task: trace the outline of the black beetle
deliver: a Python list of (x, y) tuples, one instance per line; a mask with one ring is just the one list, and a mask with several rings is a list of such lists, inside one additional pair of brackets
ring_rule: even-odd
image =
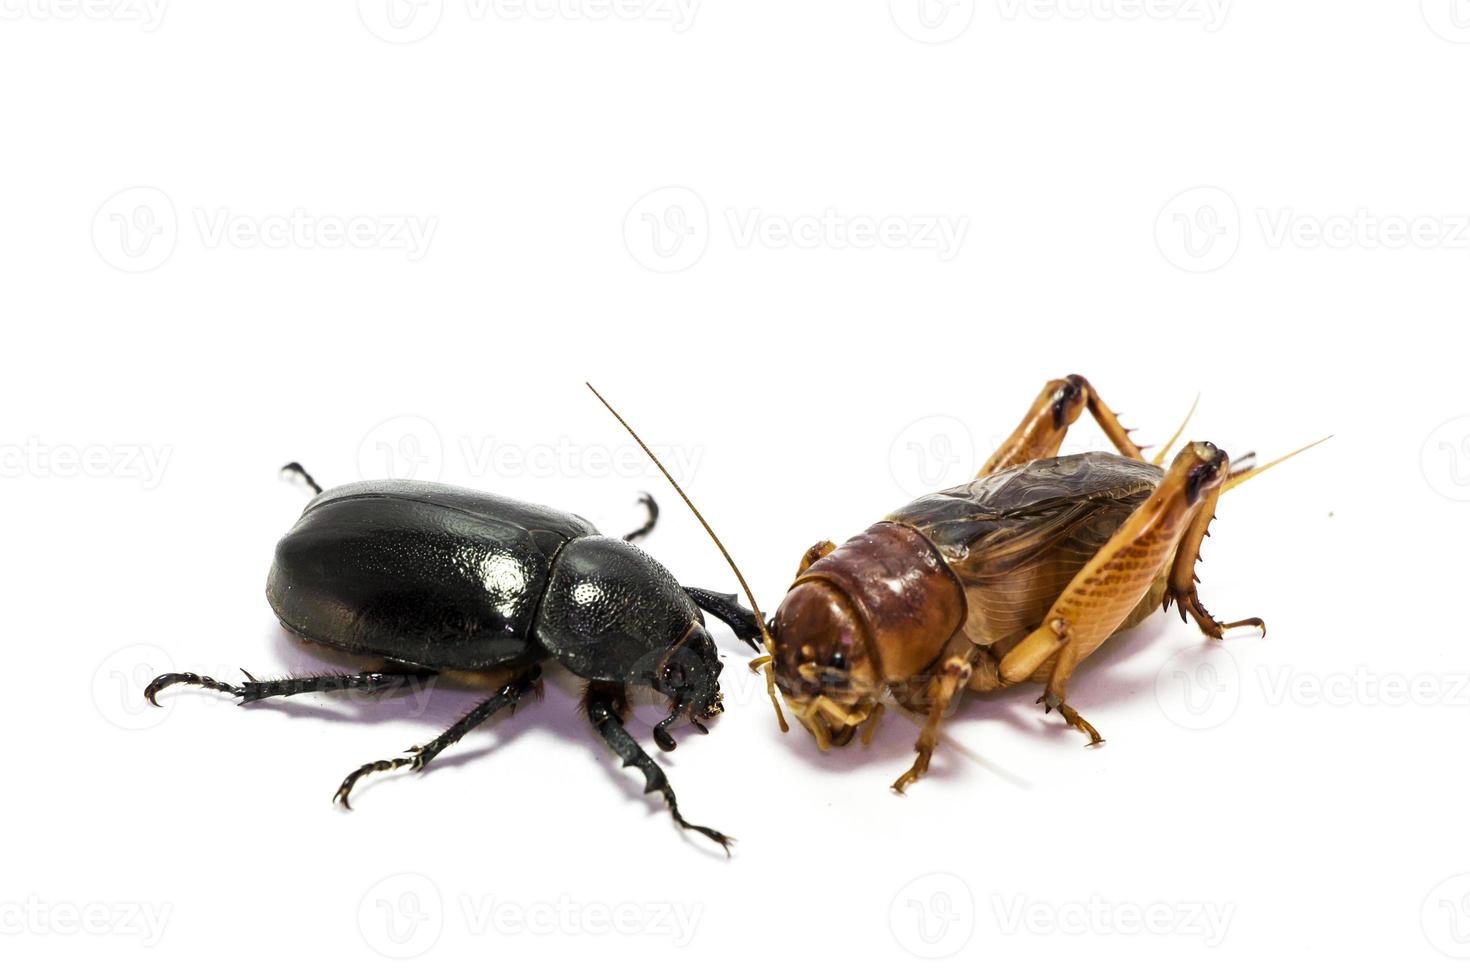
[(601, 536), (591, 523), (575, 515), (486, 493), (426, 482), (374, 481), (348, 484), (326, 492), (294, 462), (283, 469), (301, 474), (317, 494), (277, 546), (266, 597), (285, 628), (310, 642), (383, 661), (383, 670), (256, 681), (233, 685), (193, 673), (160, 674), (144, 691), (150, 703), (166, 687), (186, 683), (232, 694), (245, 703), (301, 693), (344, 690), (389, 691), (442, 672), (497, 672), (509, 677), (501, 688), (438, 737), (401, 757), (366, 764), (348, 775), (332, 798), (346, 806), (354, 783), (368, 773), (403, 768), (421, 770), (439, 753), (500, 710), (513, 707), (538, 686), (541, 662), (553, 659), (588, 682), (583, 705), (593, 726), (626, 767), (636, 767), (646, 776), (646, 792), (661, 791), (677, 824), (705, 835), (729, 849), (730, 837), (684, 820), (665, 774), (624, 727), (627, 685), (652, 688), (669, 699), (669, 714), (654, 727), (655, 741), (667, 752), (677, 745), (667, 729), (686, 713), (694, 725), (721, 711), (718, 655), (699, 608), (729, 623), (740, 639), (751, 642), (747, 615), (732, 595), (681, 587), (670, 573), (630, 541), (653, 529), (658, 508), (645, 494), (650, 520), (623, 539)]

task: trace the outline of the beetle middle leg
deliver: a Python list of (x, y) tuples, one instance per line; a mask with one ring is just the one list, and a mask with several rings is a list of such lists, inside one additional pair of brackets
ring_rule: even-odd
[(507, 683), (493, 696), (479, 704), (442, 734), (424, 745), (411, 747), (409, 755), (365, 764), (352, 772), (345, 778), (333, 797), (333, 802), (339, 802), (347, 809), (351, 809), (348, 796), (359, 779), (373, 772), (391, 771), (406, 767), (416, 771), (424, 769), (437, 755), (504, 708), (514, 708), (519, 701), (535, 689), (541, 672), (539, 667), (533, 667)]
[(1076, 422), (1084, 410), (1090, 413), (1120, 454), (1135, 459), (1143, 459), (1142, 450), (1132, 440), (1129, 430), (1123, 427), (1115, 413), (1106, 405), (1086, 378), (1075, 374), (1047, 382), (1017, 428), (995, 452), (979, 472), (977, 478), (1013, 466), (1039, 459), (1056, 456), (1071, 424)]
[(623, 726), (623, 717), (627, 704), (625, 690), (621, 684), (608, 682), (591, 682), (585, 692), (584, 707), (593, 726), (606, 743), (621, 760), (624, 767), (638, 768), (646, 778), (645, 793), (661, 792), (668, 806), (673, 819), (680, 827), (698, 832), (719, 844), (729, 853), (733, 839), (711, 828), (690, 823), (681, 815), (676, 797), (663, 771)]
[(380, 672), (366, 672), (355, 674), (334, 674), (292, 677), (258, 682), (249, 672), (242, 670), (248, 681), (237, 686), (207, 676), (189, 672), (166, 673), (155, 677), (144, 690), (145, 698), (157, 707), (156, 696), (166, 688), (180, 684), (200, 687), (233, 695), (245, 704), (273, 697), (285, 697), (303, 693), (330, 692), (345, 690), (358, 690), (370, 693), (381, 693), (394, 691), (416, 679), (421, 680), (434, 676), (434, 671)]

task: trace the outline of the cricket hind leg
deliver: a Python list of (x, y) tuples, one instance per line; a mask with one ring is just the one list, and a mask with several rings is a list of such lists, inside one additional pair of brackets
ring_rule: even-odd
[(622, 725), (627, 705), (625, 689), (621, 684), (608, 682), (593, 682), (588, 685), (584, 699), (584, 708), (595, 730), (620, 759), (623, 766), (637, 768), (645, 776), (645, 793), (660, 792), (666, 801), (674, 821), (681, 828), (698, 832), (721, 845), (728, 855), (734, 839), (714, 829), (689, 822), (681, 814), (676, 797), (663, 771)]
[(1123, 427), (1116, 414), (1102, 400), (1089, 381), (1081, 375), (1075, 374), (1047, 382), (1017, 428), (995, 452), (977, 474), (977, 479), (1006, 468), (1057, 455), (1070, 426), (1078, 420), (1084, 410), (1090, 413), (1120, 454), (1133, 459), (1143, 459), (1142, 449), (1132, 441), (1130, 430)]
[(165, 689), (180, 684), (200, 687), (240, 697), (242, 705), (274, 697), (286, 697), (306, 693), (358, 690), (376, 694), (396, 691), (414, 680), (424, 680), (435, 675), (433, 671), (377, 672), (314, 675), (259, 681), (241, 668), (248, 681), (237, 685), (219, 681), (209, 676), (188, 672), (167, 673), (155, 677), (144, 690), (145, 698), (157, 707), (156, 696)]
[(479, 704), (439, 736), (422, 746), (411, 746), (408, 755), (365, 764), (352, 772), (345, 778), (333, 796), (333, 802), (340, 802), (345, 809), (350, 809), (349, 796), (356, 783), (366, 775), (376, 772), (391, 771), (406, 767), (416, 771), (422, 770), (439, 754), (498, 712), (506, 708), (514, 709), (521, 700), (536, 689), (541, 672), (537, 665), (518, 675), (501, 687), (497, 693)]
[(1217, 496), (1228, 469), (1228, 457), (1212, 444), (1191, 443), (1180, 452), (1156, 489), (1074, 576), (1037, 627), (1001, 657), (998, 680), (1004, 686), (1045, 678), (1045, 690), (1040, 700), (1048, 712), (1057, 708), (1070, 725), (1088, 734), (1094, 744), (1101, 740), (1096, 730), (1066, 703), (1066, 687), (1075, 668), (1121, 626), (1174, 564), (1176, 552), (1186, 548), (1185, 537), (1207, 513), (1207, 503)]
[[(1265, 621), (1258, 617), (1250, 617), (1230, 622), (1218, 621), (1204, 606), (1198, 596), (1195, 566), (1201, 560), (1199, 552), (1204, 538), (1209, 536), (1209, 527), (1215, 517), (1215, 510), (1221, 491), (1217, 488), (1205, 497), (1179, 545), (1168, 578), (1168, 588), (1163, 601), (1165, 609), (1177, 601), (1181, 620), (1193, 619), (1204, 634), (1215, 639), (1221, 639), (1228, 630), (1241, 627), (1252, 627), (1260, 629), (1262, 637), (1266, 635)], [(1240, 467), (1231, 468), (1231, 476), (1250, 471), (1250, 466)]]
[(293, 473), (300, 476), (313, 491), (313, 496), (323, 493), (323, 488), (299, 462), (292, 461), (281, 467), (280, 473)]

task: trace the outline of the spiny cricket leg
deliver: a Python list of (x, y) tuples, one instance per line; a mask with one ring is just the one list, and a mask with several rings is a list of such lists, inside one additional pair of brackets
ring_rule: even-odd
[(234, 695), (244, 704), (273, 697), (284, 697), (303, 693), (363, 690), (373, 693), (394, 691), (415, 679), (425, 679), (434, 675), (433, 671), (387, 672), (365, 672), (357, 674), (335, 674), (294, 677), (258, 682), (249, 672), (242, 670), (248, 682), (238, 685), (225, 683), (208, 676), (185, 672), (158, 675), (145, 689), (145, 698), (156, 706), (156, 696), (166, 688), (179, 684), (191, 685)]
[(912, 766), (892, 784), (892, 789), (901, 795), (907, 786), (926, 774), (934, 750), (938, 746), (939, 728), (956, 695), (967, 683), (973, 670), (972, 653), (945, 658), (926, 687), (923, 699), (927, 704), (927, 716), (915, 745), (917, 757)]
[(1057, 456), (1070, 425), (1076, 422), (1084, 409), (1091, 414), (1120, 454), (1135, 459), (1142, 459), (1142, 450), (1131, 440), (1130, 431), (1122, 426), (1116, 414), (1106, 405), (1086, 378), (1075, 374), (1047, 382), (1013, 434), (997, 449), (977, 475), (982, 477), (1002, 469), (1039, 459)]
[(519, 701), (535, 689), (540, 675), (540, 667), (532, 667), (506, 684), (493, 696), (479, 704), (442, 734), (424, 745), (411, 747), (407, 756), (365, 764), (352, 772), (344, 779), (333, 797), (333, 802), (339, 802), (347, 809), (351, 809), (349, 798), (351, 790), (362, 777), (374, 772), (390, 771), (405, 767), (421, 771), (441, 752), (504, 708), (514, 708)]
[[(1050, 663), (1050, 673), (1043, 698), (1048, 710), (1065, 706), (1066, 687), (1075, 666), (1099, 647), (1127, 618), (1166, 571), (1184, 535), (1201, 512), (1203, 498), (1218, 490), (1228, 469), (1228, 456), (1211, 444), (1195, 442), (1181, 450), (1157, 487), (1075, 576), (1057, 598), (1040, 625), (1003, 656), (998, 669), (1000, 684), (1010, 686), (1035, 677)], [(1096, 739), (1096, 731), (1072, 712), (1062, 711), (1068, 722)]]
[(645, 793), (661, 792), (677, 825), (704, 835), (722, 846), (728, 855), (733, 839), (711, 828), (693, 824), (684, 819), (679, 809), (675, 795), (663, 771), (623, 727), (622, 713), (626, 706), (626, 696), (622, 684), (606, 682), (592, 682), (587, 689), (584, 701), (584, 707), (593, 726), (606, 743), (622, 761), (622, 766), (638, 768), (646, 778)]
[(798, 579), (816, 562), (832, 552), (836, 547), (831, 540), (822, 540), (808, 548), (800, 561), (798, 569), (794, 578)]
[(1199, 600), (1196, 584), (1199, 580), (1194, 571), (1203, 539), (1209, 535), (1208, 529), (1215, 516), (1215, 510), (1221, 491), (1217, 488), (1205, 496), (1194, 519), (1186, 531), (1180, 543), (1169, 575), (1168, 590), (1164, 599), (1165, 610), (1174, 602), (1178, 601), (1181, 619), (1193, 618), (1201, 630), (1210, 637), (1220, 639), (1228, 629), (1248, 626), (1260, 628), (1263, 638), (1266, 632), (1265, 622), (1256, 616), (1226, 623), (1215, 619)]
[(299, 462), (294, 461), (282, 466), (280, 473), (290, 472), (295, 473), (302, 477), (307, 484), (313, 491), (314, 496), (322, 493), (323, 489), (311, 475)]

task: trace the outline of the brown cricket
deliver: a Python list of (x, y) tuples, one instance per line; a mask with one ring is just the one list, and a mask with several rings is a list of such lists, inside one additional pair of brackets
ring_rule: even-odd
[[(1029, 682), (1044, 686), (1039, 702), (1099, 744), (1102, 736), (1067, 702), (1067, 686), (1075, 668), (1111, 636), (1174, 603), (1211, 638), (1243, 625), (1266, 629), (1259, 617), (1222, 623), (1208, 612), (1198, 597), (1195, 564), (1221, 494), (1297, 453), (1255, 469), (1242, 460), (1233, 473), (1227, 454), (1209, 442), (1189, 442), (1165, 469), (1162, 465), (1188, 418), (1150, 462), (1086, 378), (1073, 375), (1048, 382), (1016, 429), (969, 483), (918, 498), (840, 545), (824, 540), (808, 549), (786, 594), (768, 625), (734, 562), (768, 653), (751, 664), (764, 669), (781, 728), (786, 729), (775, 690), (824, 749), (848, 743), (860, 728), (866, 743), (882, 714), (884, 694), (923, 717), (914, 764), (892, 784), (899, 793), (927, 771), (943, 719), (964, 689), (985, 694)], [(1065, 435), (1086, 410), (1097, 422), (1117, 451), (1057, 456)], [(695, 510), (728, 561), (729, 553)]]

